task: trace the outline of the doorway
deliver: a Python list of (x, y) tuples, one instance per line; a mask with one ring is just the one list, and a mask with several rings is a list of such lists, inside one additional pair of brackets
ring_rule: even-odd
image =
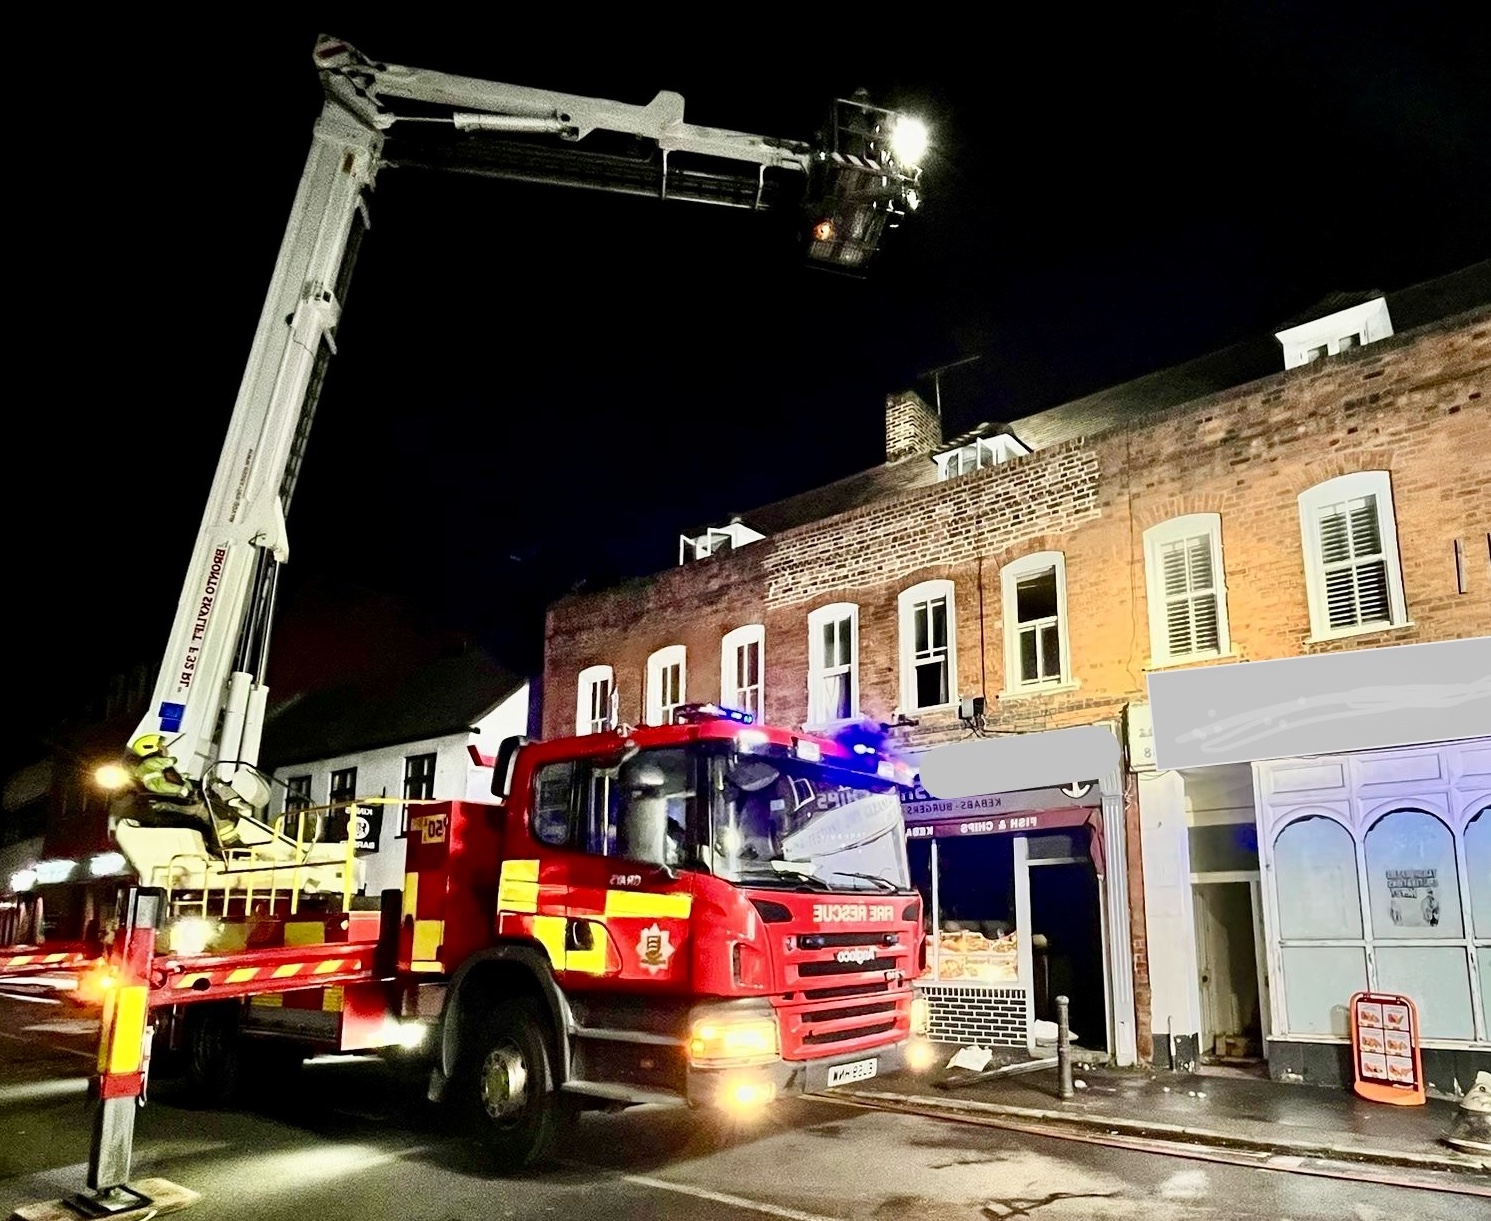
[(1202, 875), (1192, 879), (1201, 1023), (1199, 1054), (1204, 1062), (1253, 1061), (1264, 1056), (1262, 1016), (1267, 1005), (1266, 985), (1259, 952), (1262, 945), (1259, 884), (1256, 878), (1209, 880)]
[(1108, 1031), (1106, 972), (1099, 883), (1091, 860), (1084, 858), (1033, 859), (1029, 859), (1030, 917), (1033, 981), (1033, 1010), (1035, 1019), (1057, 1021), (1055, 998), (1063, 994), (1069, 998), (1069, 1022), (1074, 1046), (1091, 1051), (1108, 1052)]

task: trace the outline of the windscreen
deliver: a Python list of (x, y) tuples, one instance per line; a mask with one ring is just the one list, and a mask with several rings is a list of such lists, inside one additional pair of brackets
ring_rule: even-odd
[(710, 840), (706, 864), (717, 875), (742, 884), (833, 890), (894, 892), (910, 890), (902, 811), (896, 786), (866, 775), (829, 769), (801, 761), (730, 753), (710, 759)]

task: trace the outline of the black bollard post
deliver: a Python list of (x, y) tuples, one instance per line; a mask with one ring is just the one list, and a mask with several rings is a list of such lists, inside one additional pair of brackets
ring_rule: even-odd
[(1063, 1101), (1072, 1098), (1074, 1093), (1072, 1076), (1069, 1021), (1069, 999), (1064, 995), (1055, 997), (1057, 1012), (1057, 1052), (1059, 1087), (1059, 1096)]

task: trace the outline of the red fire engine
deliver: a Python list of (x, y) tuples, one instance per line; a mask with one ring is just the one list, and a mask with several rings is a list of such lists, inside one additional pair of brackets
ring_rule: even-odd
[(742, 1108), (900, 1068), (917, 1025), (912, 986), (924, 959), (921, 901), (909, 883), (899, 791), (905, 766), (885, 756), (702, 709), (684, 709), (675, 725), (619, 730), (548, 742), (507, 741), (494, 761), (499, 802), (432, 802), (412, 822), (403, 892), (385, 892), (381, 911), (270, 915), (268, 894), (246, 917), (231, 900), (227, 918), (187, 914), (195, 893), (172, 904), (148, 978), (158, 1038), (183, 1050), (197, 1083), (222, 1095), (230, 1091), (255, 1047), (294, 1059), (321, 1051), (413, 1050), (431, 1060), (430, 1097), (456, 1102), (502, 1163), (527, 1164), (544, 1154), (566, 1120), (585, 1107), (653, 1103)]

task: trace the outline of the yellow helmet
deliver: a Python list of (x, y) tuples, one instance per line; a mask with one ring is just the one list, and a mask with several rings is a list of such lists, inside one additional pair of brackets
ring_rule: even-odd
[(131, 748), (136, 755), (143, 757), (149, 755), (162, 748), (164, 741), (163, 736), (158, 733), (144, 734), (132, 744)]

